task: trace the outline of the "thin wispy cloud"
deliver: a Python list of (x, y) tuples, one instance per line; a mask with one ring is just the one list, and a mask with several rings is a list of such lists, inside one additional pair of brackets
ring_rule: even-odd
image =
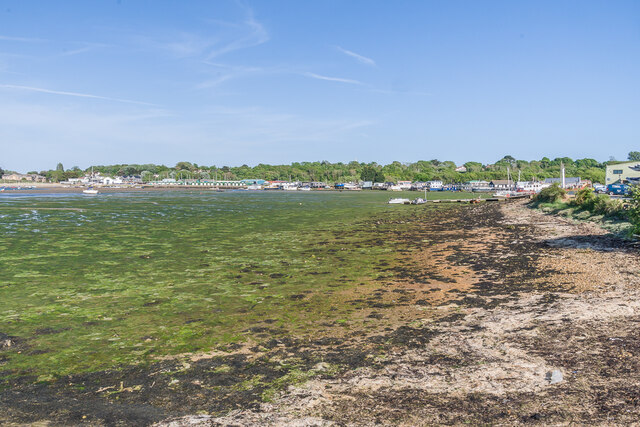
[(231, 74), (226, 74), (212, 79), (206, 80), (196, 85), (196, 89), (209, 89), (217, 86), (224, 82), (232, 79), (236, 77), (237, 77), (237, 75)]
[(90, 94), (81, 93), (64, 91), (53, 90), (42, 88), (27, 86), (7, 84), (0, 84), (0, 88), (14, 90), (20, 90), (43, 93), (57, 95), (77, 97), (103, 100), (115, 102), (151, 106), (157, 106), (154, 104), (132, 100), (108, 97)]
[(246, 8), (246, 18), (239, 22), (228, 22), (217, 20), (204, 20), (215, 28), (206, 32), (181, 32), (170, 35), (170, 40), (161, 41), (147, 36), (139, 36), (135, 37), (137, 43), (146, 46), (166, 51), (179, 58), (200, 58), (206, 62), (235, 51), (261, 45), (271, 39), (266, 29), (254, 16), (252, 9)]
[(47, 40), (38, 38), (18, 37), (0, 35), (0, 41), (10, 41), (17, 42), (36, 43), (47, 42)]
[(174, 55), (181, 58), (188, 57), (198, 56), (202, 55), (212, 47), (217, 42), (214, 39), (200, 36), (184, 32), (175, 35), (175, 39), (160, 46)]
[(241, 49), (257, 46), (267, 42), (270, 37), (263, 25), (254, 18), (252, 9), (247, 9), (247, 17), (243, 23), (243, 27), (247, 33), (244, 35), (220, 47), (214, 49), (207, 54), (207, 59), (210, 60), (227, 53)]
[(357, 80), (344, 78), (327, 76), (321, 75), (314, 73), (308, 72), (303, 74), (305, 75), (305, 76), (316, 79), (335, 82), (358, 85), (363, 85), (363, 83)]
[(249, 67), (225, 64), (208, 61), (202, 61), (203, 64), (208, 65), (215, 68), (216, 75), (214, 77), (204, 81), (196, 86), (197, 89), (206, 89), (214, 87), (226, 81), (248, 75), (262, 72), (264, 70), (259, 67)]
[(84, 53), (103, 47), (107, 47), (109, 45), (104, 44), (94, 43), (82, 43), (83, 46), (75, 49), (66, 50), (60, 55), (63, 56), (72, 56)]
[(349, 50), (343, 48), (339, 46), (336, 46), (336, 49), (346, 55), (351, 57), (364, 64), (371, 66), (376, 66), (376, 62), (372, 59)]

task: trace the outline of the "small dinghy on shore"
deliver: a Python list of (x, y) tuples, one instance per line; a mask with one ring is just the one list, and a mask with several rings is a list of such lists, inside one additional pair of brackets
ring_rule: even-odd
[(409, 199), (403, 198), (393, 198), (388, 201), (388, 204), (411, 204), (411, 202)]

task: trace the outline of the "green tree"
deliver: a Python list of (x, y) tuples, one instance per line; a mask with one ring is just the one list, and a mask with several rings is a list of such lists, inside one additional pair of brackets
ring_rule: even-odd
[(195, 170), (195, 168), (193, 164), (189, 162), (178, 162), (175, 167), (176, 170)]
[(64, 167), (62, 163), (58, 163), (56, 167), (56, 171), (59, 172), (64, 172)]
[(640, 161), (640, 152), (638, 151), (632, 151), (628, 153), (628, 160), (631, 161)]
[(361, 180), (366, 181), (375, 181), (377, 171), (374, 167), (367, 165), (362, 170), (360, 176)]
[(148, 171), (149, 170), (145, 170), (141, 172), (141, 178), (143, 182), (147, 182), (152, 181), (154, 177), (152, 172)]
[(139, 170), (138, 169), (135, 165), (127, 165), (120, 168), (117, 173), (118, 176), (132, 176), (138, 174)]
[(63, 180), (64, 180), (64, 172), (57, 170), (53, 171), (48, 171), (45, 176), (47, 177), (47, 179), (53, 182), (59, 182)]
[(464, 163), (464, 166), (467, 170), (467, 172), (480, 172), (482, 169), (482, 164), (478, 162), (469, 161), (469, 162)]
[[(513, 156), (509, 155), (505, 155), (499, 162), (511, 164), (512, 165), (516, 163), (516, 159)], [(497, 161), (496, 163), (498, 163)]]

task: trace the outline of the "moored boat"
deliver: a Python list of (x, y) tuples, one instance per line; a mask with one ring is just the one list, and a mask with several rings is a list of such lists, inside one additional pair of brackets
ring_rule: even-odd
[(411, 200), (410, 199), (402, 198), (393, 198), (388, 201), (388, 204), (411, 204)]

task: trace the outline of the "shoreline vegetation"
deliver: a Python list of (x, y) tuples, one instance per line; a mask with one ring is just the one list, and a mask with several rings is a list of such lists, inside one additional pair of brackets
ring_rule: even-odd
[[(110, 206), (96, 199), (78, 199), (80, 211), (36, 210), (25, 215), (21, 203), (34, 207), (33, 199), (18, 201), (14, 207), (3, 206), (1, 224), (16, 223), (6, 230), (2, 263), (13, 268), (0, 274), (0, 301), (12, 301), (0, 311), (0, 423), (17, 423), (163, 425), (346, 425), (464, 423), (630, 423), (640, 416), (635, 372), (640, 366), (640, 346), (635, 328), (640, 307), (640, 258), (632, 243), (590, 222), (573, 222), (561, 215), (546, 214), (523, 201), (475, 205), (385, 206), (377, 194), (326, 194), (281, 196), (255, 193), (251, 197), (283, 202), (262, 226), (258, 207), (240, 214), (249, 220), (237, 234), (220, 229), (226, 240), (209, 235), (215, 222), (197, 227), (213, 206), (228, 205), (236, 219), (239, 214), (231, 194), (206, 196), (162, 192)], [(42, 269), (51, 262), (42, 255), (76, 266), (66, 274)], [(169, 247), (139, 240), (142, 234), (185, 244)], [(217, 310), (229, 306), (238, 324), (221, 324)], [(239, 246), (196, 244), (205, 236), (221, 243), (238, 240)], [(42, 208), (55, 208), (72, 202), (41, 199)], [(47, 224), (59, 227), (60, 235), (33, 232)], [(94, 254), (80, 254), (89, 247), (87, 238), (101, 241)], [(160, 277), (168, 262), (177, 267), (171, 277)], [(168, 213), (181, 217), (178, 223), (166, 222)], [(217, 342), (216, 331), (234, 331)], [(111, 272), (117, 264), (131, 273)], [(27, 249), (32, 257), (15, 257)], [(35, 238), (48, 248), (33, 246)]]
[[(41, 175), (51, 182), (58, 182), (80, 177), (92, 171), (107, 176), (140, 176), (143, 181), (151, 181), (156, 179), (181, 177), (190, 179), (215, 178), (222, 180), (263, 179), (268, 181), (277, 180), (336, 182), (356, 182), (360, 180), (378, 182), (405, 180), (414, 181), (442, 180), (446, 183), (457, 183), (472, 180), (484, 180), (505, 179), (508, 167), (514, 177), (519, 173), (522, 181), (558, 177), (562, 164), (566, 169), (567, 176), (577, 176), (595, 182), (604, 182), (605, 166), (619, 162), (612, 160), (601, 162), (591, 158), (573, 159), (566, 157), (551, 159), (544, 157), (539, 160), (520, 160), (507, 155), (493, 163), (487, 164), (471, 161), (458, 166), (451, 161), (430, 160), (404, 163), (397, 161), (384, 165), (373, 162), (367, 163), (354, 161), (345, 163), (341, 162), (332, 163), (327, 161), (305, 162), (295, 162), (288, 165), (277, 165), (259, 164), (255, 166), (206, 166), (188, 162), (179, 162), (174, 166), (147, 164), (94, 165), (84, 169), (75, 166), (67, 170), (60, 162), (55, 169), (40, 171), (31, 171), (27, 173)], [(630, 160), (640, 158), (640, 153), (632, 152), (629, 155)], [(0, 168), (0, 175), (11, 172)]]
[(605, 229), (621, 238), (634, 239), (640, 231), (640, 218), (638, 214), (640, 207), (640, 192), (637, 188), (633, 190), (630, 199), (613, 198), (606, 194), (596, 194), (592, 188), (585, 188), (578, 191), (572, 197), (556, 184), (542, 191), (534, 197), (531, 203), (532, 207), (539, 209), (543, 212), (566, 217), (579, 221), (590, 221), (598, 224)]

